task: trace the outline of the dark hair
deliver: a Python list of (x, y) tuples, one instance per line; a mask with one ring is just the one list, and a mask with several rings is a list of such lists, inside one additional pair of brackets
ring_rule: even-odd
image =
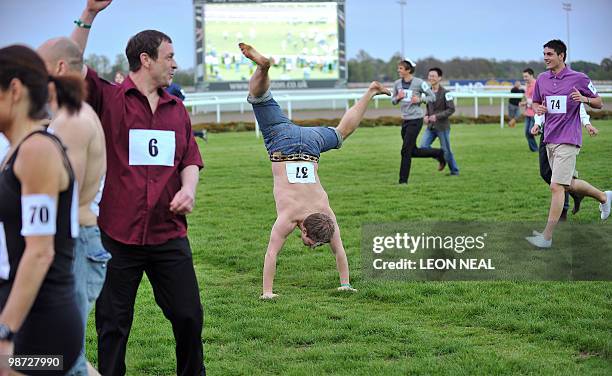
[(415, 67), (409, 62), (405, 60), (401, 60), (398, 64), (398, 66), (402, 66), (412, 74), (415, 70)]
[(551, 40), (545, 44), (544, 45), (543, 47), (553, 49), (559, 56), (562, 52), (564, 54), (563, 59), (564, 63), (567, 55), (567, 48), (564, 42), (558, 39), (553, 39), (555, 40)]
[(55, 84), (57, 96), (57, 103), (60, 108), (66, 109), (69, 114), (73, 114), (79, 111), (84, 100), (87, 94), (85, 86), (82, 78), (79, 74), (73, 73), (60, 76), (50, 76), (49, 80)]
[(438, 76), (441, 77), (443, 76), (443, 73), (441, 69), (437, 67), (432, 67), (434, 68), (431, 68), (427, 71), (429, 72), (433, 71), (437, 72)]
[(169, 43), (173, 43), (170, 37), (163, 33), (155, 30), (145, 30), (131, 37), (127, 44), (125, 52), (129, 63), (129, 71), (136, 72), (141, 68), (140, 55), (141, 53), (145, 53), (150, 56), (152, 60), (157, 60), (159, 47), (164, 40)]
[(529, 75), (534, 76), (534, 70), (530, 68), (527, 68), (523, 70), (523, 73), (528, 73)]
[(0, 89), (8, 90), (11, 80), (17, 79), (28, 89), (30, 104), (27, 116), (35, 120), (47, 118), (45, 106), (48, 99), (48, 85), (51, 80), (56, 86), (58, 104), (72, 113), (79, 110), (85, 96), (84, 81), (78, 76), (53, 77), (49, 76), (45, 64), (35, 51), (25, 46), (14, 45), (0, 49)]
[(318, 243), (329, 243), (333, 235), (335, 230), (335, 226), (334, 222), (328, 215), (321, 213), (314, 213), (305, 218), (303, 224), (306, 230), (306, 236), (312, 240)]

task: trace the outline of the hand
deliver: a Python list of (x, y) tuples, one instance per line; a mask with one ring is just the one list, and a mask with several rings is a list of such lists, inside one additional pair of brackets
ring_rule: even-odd
[(437, 117), (436, 115), (433, 115), (429, 116), (429, 120), (432, 124), (433, 123), (437, 122)]
[(112, 1), (113, 0), (87, 0), (87, 10), (92, 13), (96, 14), (108, 7)]
[(586, 127), (588, 131), (590, 136), (597, 136), (598, 134), (598, 129), (591, 125), (592, 124), (587, 124)]
[(424, 116), (423, 120), (424, 124), (428, 124), (429, 122), (429, 116)]
[(193, 209), (194, 205), (194, 198), (195, 194), (184, 187), (175, 194), (175, 195), (169, 206), (170, 211), (176, 214), (183, 215), (191, 213)]
[(411, 99), (411, 103), (414, 104), (420, 103), (420, 97), (419, 97), (415, 95), (413, 95)]
[(544, 101), (542, 104), (533, 103), (534, 109), (537, 115), (544, 115), (547, 111), (547, 109)]
[(267, 293), (263, 293), (260, 297), (261, 300), (270, 300), (275, 298), (278, 297), (278, 294), (275, 294), (271, 292)]
[(14, 343), (10, 341), (0, 341), (0, 355), (4, 358), (0, 364), (0, 375), (2, 376), (11, 374), (6, 358), (6, 356), (11, 356), (14, 352)]
[(337, 288), (338, 291), (355, 292), (357, 292), (358, 291), (351, 286), (341, 286)]
[(574, 101), (582, 103), (583, 101), (583, 97), (578, 90), (574, 87), (573, 88), (574, 91), (573, 91), (570, 96)]
[(531, 129), (530, 131), (533, 136), (534, 134), (534, 136), (539, 134), (540, 132), (540, 126), (537, 124), (535, 124)]
[(404, 90), (400, 89), (397, 94), (396, 99), (397, 101), (401, 101), (404, 97), (405, 95)]

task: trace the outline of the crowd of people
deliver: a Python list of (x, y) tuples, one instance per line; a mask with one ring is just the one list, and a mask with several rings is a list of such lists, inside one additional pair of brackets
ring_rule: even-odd
[[(64, 368), (39, 373), (79, 375), (91, 374), (120, 375), (126, 374), (125, 354), (135, 309), (135, 298), (144, 273), (151, 283), (155, 299), (172, 326), (176, 347), (176, 372), (180, 375), (205, 375), (202, 338), (203, 310), (187, 232), (187, 215), (193, 211), (199, 174), (204, 165), (191, 128), (189, 115), (178, 96), (168, 93), (176, 67), (171, 37), (157, 30), (137, 32), (126, 44), (129, 73), (111, 84), (82, 62), (93, 21), (112, 1), (89, 0), (70, 37), (52, 38), (35, 50), (15, 45), (0, 49), (0, 131), (6, 139), (0, 178), (0, 355), (62, 354)], [(389, 95), (393, 104), (400, 105), (402, 146), (399, 184), (408, 184), (412, 157), (436, 159), (440, 171), (448, 165), (451, 177), (459, 175), (459, 168), (451, 149), (449, 116), (455, 111), (452, 95), (440, 84), (444, 72), (438, 67), (429, 68), (427, 81), (414, 76), (416, 63), (405, 57), (397, 65), (399, 78), (390, 90), (373, 81), (356, 104), (345, 113), (337, 127), (300, 127), (285, 116), (271, 94), (268, 72), (273, 62), (250, 45), (239, 43), (240, 53), (256, 67), (249, 81), (248, 102), (252, 104), (271, 163), (277, 216), (264, 257), (262, 299), (276, 299), (273, 287), (277, 258), (288, 236), (297, 228), (305, 245), (312, 248), (329, 243), (339, 275), (339, 292), (356, 292), (349, 279), (349, 268), (338, 222), (319, 179), (319, 160), (323, 152), (340, 148), (357, 129), (374, 95)], [(544, 59), (547, 70), (536, 78), (528, 67), (523, 73), (527, 86), (524, 102), (529, 146), (538, 148), (534, 136), (540, 133), (540, 173), (551, 189), (550, 211), (545, 229), (526, 238), (535, 247), (550, 248), (555, 226), (568, 210), (568, 194), (574, 197), (574, 213), (585, 196), (599, 201), (602, 220), (609, 217), (612, 191), (603, 192), (576, 176), (576, 158), (582, 145), (581, 123), (592, 136), (599, 132), (582, 112), (585, 106), (602, 108), (602, 101), (587, 75), (569, 69), (564, 63), (567, 52), (564, 42), (553, 40), (544, 45)], [(85, 327), (94, 304), (98, 355), (97, 370), (85, 359)], [(419, 148), (415, 143), (424, 123), (427, 127)], [(442, 148), (430, 147), (437, 137)]]

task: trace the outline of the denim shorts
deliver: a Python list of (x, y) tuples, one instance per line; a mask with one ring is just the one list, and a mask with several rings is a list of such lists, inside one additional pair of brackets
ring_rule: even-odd
[(320, 154), (331, 149), (340, 149), (343, 140), (341, 135), (337, 129), (333, 127), (302, 127), (292, 123), (290, 119), (285, 116), (277, 102), (274, 100), (269, 90), (262, 97), (248, 97), (247, 101), (252, 104), (253, 110), (263, 136), (266, 149), (270, 155), (288, 155), (303, 154), (314, 157), (319, 158)]
[[(76, 301), (81, 317), (83, 327), (87, 328), (87, 320), (90, 312), (105, 282), (107, 262), (111, 259), (111, 254), (105, 250), (101, 242), (101, 234), (98, 226), (80, 226), (79, 231), (79, 236), (75, 241), (75, 256), (72, 268), (75, 278)], [(85, 338), (83, 338), (83, 346), (76, 362), (66, 375), (87, 375), (87, 370), (84, 345), (85, 343)]]

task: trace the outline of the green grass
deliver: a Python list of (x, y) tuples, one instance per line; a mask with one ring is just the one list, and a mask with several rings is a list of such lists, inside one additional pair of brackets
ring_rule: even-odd
[[(304, 248), (296, 235), (290, 237), (279, 258), (275, 290), (282, 295), (275, 301), (260, 301), (262, 264), (270, 229), (275, 217), (271, 171), (261, 139), (256, 139), (253, 133), (228, 133), (211, 135), (208, 144), (199, 144), (207, 166), (201, 176), (195, 212), (189, 217), (190, 236), (205, 314), (204, 338), (206, 364), (210, 375), (322, 375), (404, 375), (408, 374), (497, 375), (531, 374), (556, 375), (608, 375), (612, 373), (612, 291), (610, 282), (413, 282), (366, 281), (362, 277), (360, 251), (361, 225), (366, 222), (417, 221), (430, 219), (522, 222), (546, 220), (550, 194), (538, 174), (537, 153), (530, 153), (520, 127), (502, 130), (496, 125), (453, 125), (452, 143), (462, 176), (455, 178), (435, 171), (435, 161), (414, 159), (410, 186), (396, 185), (401, 141), (399, 127), (360, 128), (340, 151), (330, 151), (321, 158), (320, 177), (339, 220), (351, 268), (353, 285), (360, 291), (354, 294), (337, 293), (338, 277), (328, 246), (313, 251)], [(127, 357), (128, 375), (170, 375), (175, 373), (174, 342), (170, 326), (155, 303), (146, 277), (139, 291)], [(594, 122), (601, 132), (597, 138), (586, 138), (577, 163), (582, 176), (600, 188), (611, 188), (612, 121)], [(571, 222), (599, 221), (597, 202), (585, 200), (581, 211)], [(88, 358), (96, 362), (96, 337), (91, 314), (88, 331)]]

